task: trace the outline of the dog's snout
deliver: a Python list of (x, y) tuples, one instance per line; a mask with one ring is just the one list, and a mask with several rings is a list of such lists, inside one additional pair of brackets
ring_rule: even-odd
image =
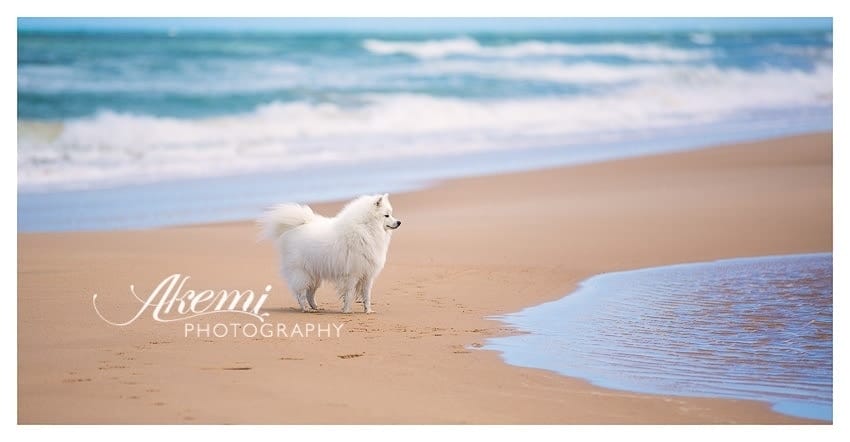
[(398, 226), (399, 228), (402, 223), (400, 220), (397, 220), (396, 225), (396, 229)]

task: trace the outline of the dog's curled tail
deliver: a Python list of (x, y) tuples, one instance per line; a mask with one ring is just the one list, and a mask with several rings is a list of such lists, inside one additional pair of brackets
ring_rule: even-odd
[(261, 228), (260, 239), (269, 239), (273, 240), (277, 239), (287, 231), (309, 222), (317, 217), (309, 206), (290, 203), (275, 206), (268, 211), (257, 221)]

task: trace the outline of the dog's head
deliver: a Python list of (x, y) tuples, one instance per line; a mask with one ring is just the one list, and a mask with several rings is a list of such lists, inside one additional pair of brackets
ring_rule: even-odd
[(401, 221), (393, 217), (393, 209), (388, 197), (388, 194), (385, 194), (378, 196), (374, 204), (374, 209), (377, 217), (382, 221), (384, 229), (388, 231), (396, 229), (401, 225)]

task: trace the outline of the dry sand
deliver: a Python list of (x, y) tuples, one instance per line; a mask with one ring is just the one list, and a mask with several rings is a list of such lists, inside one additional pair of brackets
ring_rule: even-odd
[[(269, 243), (256, 243), (256, 229), (251, 222), (167, 228), (138, 231), (18, 235), (18, 423), (790, 423), (806, 421), (777, 414), (759, 402), (655, 396), (608, 390), (542, 370), (504, 365), (497, 353), (474, 349), (488, 337), (511, 332), (503, 324), (485, 318), (564, 296), (581, 280), (600, 272), (720, 258), (832, 250), (832, 135), (825, 133), (590, 165), (450, 181), (422, 191), (391, 196), (396, 214), (405, 223), (394, 235), (386, 268), (374, 286), (375, 315), (341, 315), (335, 295), (325, 287), (317, 296), (324, 313), (303, 314), (292, 309), (295, 303), (276, 273), (276, 257)], [(268, 284), (274, 285), (266, 306), (271, 324), (344, 323), (340, 338), (185, 338), (182, 323), (157, 323), (147, 314), (128, 327), (112, 327), (97, 317), (91, 302), (95, 292), (106, 316), (126, 321), (137, 309), (127, 287), (133, 283), (144, 297), (166, 276), (175, 273), (191, 275), (190, 288), (261, 290)], [(232, 314), (207, 317), (206, 322), (247, 322), (245, 318)], [(331, 215), (341, 204), (317, 204), (317, 211)]]

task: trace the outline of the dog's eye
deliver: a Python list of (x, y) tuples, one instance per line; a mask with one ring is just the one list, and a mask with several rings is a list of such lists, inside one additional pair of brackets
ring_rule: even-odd
[(389, 216), (390, 215), (386, 214), (385, 217), (388, 218)]

